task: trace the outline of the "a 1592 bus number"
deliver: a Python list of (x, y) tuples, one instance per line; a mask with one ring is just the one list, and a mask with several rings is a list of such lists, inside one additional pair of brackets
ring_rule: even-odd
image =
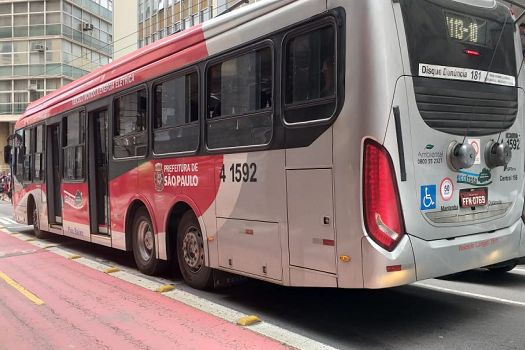
[[(229, 173), (231, 176), (231, 182), (257, 182), (256, 174), (257, 170), (257, 165), (254, 163), (233, 163), (229, 169)], [(225, 169), (225, 165), (223, 163), (220, 174), (220, 178), (224, 183), (227, 179), (227, 177)]]

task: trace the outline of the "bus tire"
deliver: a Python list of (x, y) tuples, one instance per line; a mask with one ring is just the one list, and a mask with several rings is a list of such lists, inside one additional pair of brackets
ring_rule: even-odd
[(514, 269), (517, 265), (517, 263), (515, 262), (508, 265), (504, 266), (489, 268), (487, 269), (491, 272), (496, 273), (505, 273), (510, 271)]
[(133, 252), (136, 264), (139, 270), (146, 275), (155, 275), (162, 271), (164, 267), (163, 261), (157, 259), (156, 253), (155, 236), (151, 219), (146, 208), (142, 207), (137, 210), (133, 226), (132, 236)]
[(39, 214), (36, 205), (33, 205), (32, 215), (33, 227), (35, 236), (40, 239), (45, 239), (49, 237), (49, 236), (48, 232), (41, 230), (40, 225)]
[(213, 287), (213, 269), (205, 266), (204, 255), (204, 242), (199, 223), (195, 215), (192, 211), (187, 211), (182, 217), (180, 221), (177, 236), (177, 242), (176, 246), (177, 252), (177, 256), (181, 273), (186, 283), (190, 286), (197, 289), (208, 289)]

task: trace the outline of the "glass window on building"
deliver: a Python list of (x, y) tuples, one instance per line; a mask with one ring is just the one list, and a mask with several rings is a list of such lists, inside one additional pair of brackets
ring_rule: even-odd
[(30, 17), (30, 25), (33, 25), (44, 24), (44, 14), (31, 14)]
[(13, 32), (11, 27), (0, 27), (0, 38), (11, 38)]
[(0, 54), (0, 64), (5, 65), (11, 65), (12, 63), (12, 54), (10, 53), (6, 54)]
[(0, 16), (0, 27), (11, 27), (12, 25), (12, 18), (9, 14), (9, 16)]
[(24, 15), (17, 15), (13, 16), (14, 20), (13, 22), (13, 26), (27, 26), (28, 24), (28, 15), (26, 14), (22, 14)]
[[(58, 0), (49, 0), (47, 1), (46, 2), (46, 7), (47, 11), (60, 11), (60, 1)], [(65, 2), (64, 3), (64, 7), (65, 9), (68, 4), (70, 8), (72, 6), (70, 5)]]
[(72, 14), (72, 5), (66, 2), (64, 2), (63, 5), (63, 11), (68, 14)]
[(28, 66), (26, 65), (20, 65), (18, 66), (14, 66), (13, 69), (13, 74), (17, 76), (24, 76), (28, 75)]
[(46, 16), (46, 23), (49, 24), (53, 24), (60, 23), (60, 13), (47, 13)]
[(28, 41), (15, 41), (13, 44), (13, 52), (28, 52)]
[(14, 95), (14, 102), (17, 103), (23, 103), (28, 102), (28, 93), (26, 92), (15, 92)]
[(13, 7), (14, 13), (27, 13), (28, 11), (28, 4), (27, 2), (15, 3), (17, 2), (13, 3)]
[(26, 26), (22, 27), (14, 27), (13, 30), (13, 37), (27, 37), (28, 35), (28, 27)]
[(75, 6), (73, 6), (73, 16), (79, 19), (82, 18), (82, 10), (79, 8)]
[(12, 4), (10, 3), (6, 3), (8, 4), (0, 4), (0, 13), (3, 14), (11, 14), (12, 12)]
[(46, 82), (46, 90), (54, 90), (58, 89), (61, 85), (60, 86), (61, 80), (58, 78), (54, 79), (47, 79)]
[(44, 12), (44, 1), (33, 1), (29, 3), (30, 5), (30, 12)]
[(60, 61), (60, 51), (50, 51), (46, 52), (46, 63), (59, 63)]
[(19, 80), (14, 80), (14, 90), (17, 91), (27, 91), (28, 89), (28, 80), (26, 79), (17, 79)]
[(13, 60), (15, 64), (28, 64), (28, 53), (26, 52), (22, 53), (17, 53), (13, 54)]
[(0, 80), (0, 91), (11, 91), (12, 85), (12, 81), (10, 80)]
[(44, 96), (44, 92), (36, 91), (30, 91), (30, 101), (28, 102), (33, 102), (43, 97)]
[(44, 25), (35, 25), (29, 27), (29, 35), (32, 37), (37, 36), (41, 36), (45, 35), (45, 29)]
[(11, 93), (9, 92), (7, 93), (0, 93), (0, 103), (11, 103)]
[(45, 63), (45, 57), (43, 52), (39, 52), (33, 53), (34, 52), (30, 53), (30, 63), (33, 64), (41, 64)]
[(12, 52), (12, 46), (13, 48), (12, 42), (0, 42), (0, 53), (7, 53)]

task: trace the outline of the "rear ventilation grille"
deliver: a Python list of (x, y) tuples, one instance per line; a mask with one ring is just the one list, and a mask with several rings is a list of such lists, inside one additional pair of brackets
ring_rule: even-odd
[(515, 122), (518, 108), (517, 91), (516, 87), (497, 86), (489, 84), (485, 84), (437, 79), (414, 77), (413, 79), (417, 106), (422, 117), (426, 124), (436, 130), (455, 135), (480, 136), (494, 134), (509, 129)]

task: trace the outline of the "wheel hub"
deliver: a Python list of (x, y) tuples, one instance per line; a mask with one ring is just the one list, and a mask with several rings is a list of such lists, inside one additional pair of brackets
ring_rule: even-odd
[(198, 270), (202, 265), (203, 258), (202, 253), (200, 240), (198, 231), (193, 229), (187, 231), (184, 238), (182, 247), (184, 259), (187, 265), (194, 270)]
[(139, 225), (137, 235), (139, 251), (142, 259), (146, 261), (150, 260), (153, 254), (154, 242), (153, 232), (148, 222), (143, 220)]

